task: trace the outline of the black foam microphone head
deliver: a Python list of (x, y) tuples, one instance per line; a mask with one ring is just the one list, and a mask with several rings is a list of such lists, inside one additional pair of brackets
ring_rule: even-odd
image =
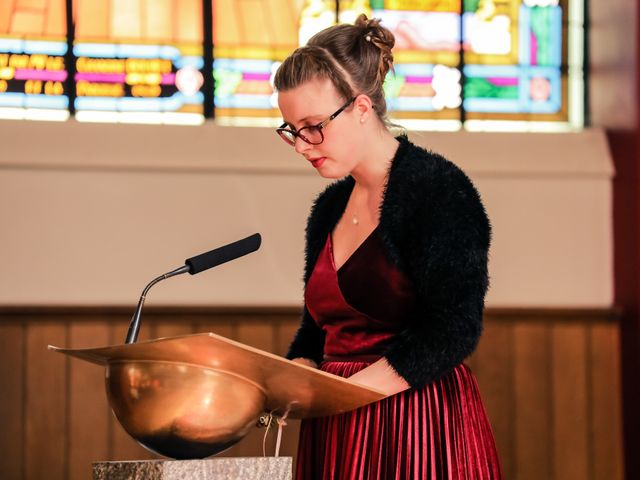
[(235, 259), (255, 251), (261, 246), (261, 237), (259, 232), (248, 237), (199, 255), (187, 259), (185, 263), (189, 268), (189, 273), (193, 275), (208, 269)]

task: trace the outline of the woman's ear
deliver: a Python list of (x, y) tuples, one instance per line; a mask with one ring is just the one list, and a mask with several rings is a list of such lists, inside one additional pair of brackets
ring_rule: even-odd
[(359, 94), (356, 98), (354, 102), (355, 110), (358, 114), (360, 123), (364, 123), (370, 118), (373, 111), (373, 105), (371, 100), (368, 96), (364, 94)]

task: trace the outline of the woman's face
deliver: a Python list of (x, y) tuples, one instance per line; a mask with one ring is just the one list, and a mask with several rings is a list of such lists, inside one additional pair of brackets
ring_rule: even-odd
[[(360, 116), (352, 103), (322, 129), (324, 140), (320, 145), (311, 145), (300, 138), (296, 137), (294, 148), (300, 154), (325, 178), (340, 178), (346, 176), (358, 165), (358, 143), (357, 131)], [(306, 126), (312, 126), (324, 121), (345, 104), (345, 100), (338, 93), (329, 79), (314, 79), (292, 89), (278, 93), (278, 104), (284, 120), (288, 125), (289, 129), (297, 131)]]

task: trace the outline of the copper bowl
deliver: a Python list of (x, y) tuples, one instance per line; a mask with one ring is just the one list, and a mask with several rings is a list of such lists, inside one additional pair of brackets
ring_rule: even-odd
[(264, 410), (266, 402), (266, 394), (263, 388), (245, 377), (225, 371), (191, 364), (165, 361), (138, 360), (134, 361), (112, 361), (106, 365), (106, 384), (108, 399), (114, 413), (122, 426), (132, 437), (146, 448), (160, 455), (176, 459), (204, 458), (220, 452), (236, 443), (247, 434)]

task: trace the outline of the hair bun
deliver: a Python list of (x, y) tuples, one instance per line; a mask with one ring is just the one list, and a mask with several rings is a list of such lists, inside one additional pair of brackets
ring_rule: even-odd
[(377, 47), (380, 51), (379, 76), (383, 82), (389, 70), (393, 70), (393, 57), (392, 50), (395, 44), (395, 39), (390, 30), (380, 25), (380, 19), (373, 18), (369, 19), (365, 14), (360, 14), (355, 21), (355, 26), (361, 29), (363, 40), (371, 43)]
[(369, 34), (374, 38), (382, 45), (386, 46), (388, 49), (392, 49), (395, 43), (395, 39), (392, 33), (386, 28), (380, 25), (381, 20), (374, 18), (369, 19), (365, 14), (360, 14), (355, 21), (355, 26), (361, 29), (364, 35)]

